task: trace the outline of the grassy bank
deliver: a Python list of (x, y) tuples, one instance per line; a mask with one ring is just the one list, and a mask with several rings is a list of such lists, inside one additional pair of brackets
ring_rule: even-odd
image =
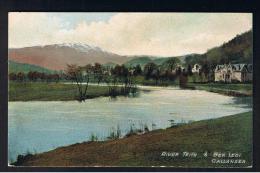
[[(9, 82), (9, 101), (63, 101), (74, 100), (77, 98), (78, 92), (77, 86), (73, 84), (54, 83), (38, 82), (22, 82), (24, 83), (16, 82)], [(208, 92), (213, 92), (231, 96), (252, 96), (252, 84), (230, 84), (208, 83), (203, 84), (199, 83), (188, 83), (188, 87), (192, 87), (196, 89), (210, 91)], [(103, 96), (109, 96), (109, 90), (108, 86), (92, 86), (90, 85), (88, 89), (87, 94), (88, 98), (93, 98)], [(160, 86), (166, 86), (164, 85), (157, 85)], [(176, 84), (172, 86), (177, 86)]]
[[(10, 82), (9, 85), (9, 101), (63, 101), (74, 100), (77, 98), (78, 92), (77, 86), (73, 84), (54, 83), (36, 82), (26, 82), (22, 83), (16, 82)], [(93, 98), (103, 96), (109, 96), (108, 86), (91, 86), (91, 84), (88, 88), (87, 93), (88, 98)]]
[[(21, 157), (19, 161), (16, 165), (31, 166), (118, 166), (163, 166), (161, 165), (180, 167), (243, 167), (252, 165), (252, 112), (249, 112), (216, 119), (200, 121), (178, 127), (170, 128), (163, 130), (158, 130), (146, 133), (142, 135), (135, 135), (121, 139), (98, 142), (86, 142), (58, 148), (54, 150), (40, 154), (33, 155), (29, 155), (25, 157)], [(245, 160), (245, 163), (239, 164), (226, 163), (218, 164), (212, 163), (213, 156), (213, 152), (223, 152), (221, 153), (234, 152), (242, 155), (237, 159)], [(163, 156), (162, 152), (170, 153), (175, 152), (179, 152), (179, 157), (171, 157)], [(183, 152), (196, 152), (197, 154), (196, 158), (182, 156)], [(208, 156), (204, 158), (203, 153), (207, 151)], [(226, 156), (221, 159), (228, 159)]]
[(214, 83), (188, 83), (188, 86), (192, 87), (196, 87), (194, 88), (200, 90), (205, 90), (211, 92), (213, 92), (225, 95), (241, 97), (239, 96), (252, 96), (253, 94), (253, 88), (252, 84), (232, 84)]
[[(195, 83), (190, 80), (188, 80), (187, 87), (185, 88), (190, 89), (194, 89), (203, 90), (207, 91), (221, 94), (231, 96), (239, 97), (248, 96), (252, 96), (253, 94), (253, 85), (249, 83), (218, 83), (214, 82), (206, 83)], [(142, 85), (155, 86), (171, 86), (178, 87), (179, 85), (179, 81), (178, 77), (175, 81), (160, 81), (156, 84), (155, 80), (151, 79), (150, 80), (146, 80), (143, 76), (139, 76), (135, 78), (135, 82), (138, 84)]]

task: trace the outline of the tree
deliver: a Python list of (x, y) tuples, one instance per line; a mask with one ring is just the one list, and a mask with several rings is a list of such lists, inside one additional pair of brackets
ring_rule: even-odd
[(134, 73), (133, 73), (135, 76), (140, 75), (142, 74), (142, 70), (140, 64), (139, 64), (135, 66), (134, 69)]
[(88, 65), (84, 66), (85, 70), (89, 73), (94, 73), (94, 67), (90, 64), (86, 64)]
[(155, 68), (151, 74), (151, 76), (155, 81), (155, 83), (157, 86), (160, 75), (160, 72), (158, 68), (156, 70)]
[(192, 72), (192, 67), (189, 63), (187, 70), (187, 73), (190, 77), (193, 73)]
[(120, 66), (119, 65), (115, 67), (115, 69), (114, 74), (120, 79), (123, 84), (124, 82), (124, 87), (123, 91), (126, 95), (129, 91), (128, 90), (130, 89), (131, 81), (132, 81), (131, 78), (128, 68), (127, 69), (124, 65)]
[[(86, 100), (85, 99), (87, 98), (87, 92), (89, 80), (89, 72), (86, 68), (78, 66), (74, 64), (69, 65), (68, 63), (67, 66), (66, 73), (70, 80), (73, 80), (77, 85), (79, 94), (79, 98), (77, 99), (81, 102)], [(86, 84), (84, 87), (83, 82), (85, 78), (86, 80)]]
[(31, 70), (27, 75), (28, 79), (31, 81), (36, 81), (38, 78), (38, 73), (34, 71), (32, 72)]
[(206, 62), (202, 65), (201, 71), (205, 76), (205, 77), (208, 81), (209, 76), (210, 68), (209, 64)]
[(187, 87), (187, 83), (188, 79), (186, 74), (181, 74), (179, 77), (179, 86), (182, 88), (186, 88)]
[(16, 73), (10, 73), (9, 76), (9, 80), (17, 80), (17, 76)]
[[(122, 65), (117, 65), (112, 69), (111, 70), (112, 78), (112, 82), (114, 86), (114, 89), (110, 90), (114, 92), (111, 93), (114, 93), (116, 87), (115, 86), (118, 81), (119, 81), (125, 85), (122, 87), (121, 88), (121, 93), (126, 95), (130, 93), (133, 88), (134, 85), (133, 76), (132, 74), (126, 66)], [(110, 94), (113, 95), (115, 94)]]
[[(219, 48), (215, 47), (217, 48), (213, 48), (206, 52), (208, 53), (204, 54), (206, 55), (206, 58), (203, 59), (206, 59), (211, 62), (211, 64), (217, 65), (220, 64), (224, 64), (229, 62), (228, 56), (225, 53), (224, 49), (223, 48)], [(203, 64), (203, 62), (199, 63), (202, 64)]]
[(119, 76), (121, 76), (121, 66), (117, 64), (114, 68), (111, 69), (111, 71), (112, 75)]
[(23, 82), (25, 78), (25, 74), (23, 72), (19, 72), (17, 75), (17, 80), (21, 82)]
[(94, 76), (94, 78), (97, 80), (98, 84), (102, 81), (103, 77), (103, 73), (101, 72), (103, 72), (101, 64), (97, 63), (96, 62), (93, 68)]
[(162, 66), (166, 67), (166, 69), (171, 71), (172, 72), (177, 66), (180, 62), (180, 60), (178, 58), (174, 57), (175, 58), (171, 58), (162, 64), (164, 65)]
[(185, 60), (185, 64), (187, 65), (190, 64), (192, 66), (196, 64), (200, 64), (201, 61), (204, 57), (202, 55), (196, 54), (193, 54), (186, 56), (184, 62)]
[(144, 68), (144, 74), (146, 79), (150, 79), (152, 76), (152, 72), (158, 68), (156, 64), (152, 62), (148, 63), (147, 63)]
[(15, 73), (10, 73), (9, 76), (9, 80), (15, 80), (21, 82), (23, 82), (25, 79), (26, 75), (22, 72), (18, 72), (17, 74)]
[(173, 81), (177, 80), (176, 79), (176, 73), (171, 72), (167, 71), (167, 76), (168, 80)]
[(177, 67), (176, 72), (177, 77), (178, 76), (182, 74), (182, 69), (179, 65), (179, 67)]
[(47, 76), (45, 73), (39, 73), (39, 77), (41, 80), (42, 81), (46, 80)]
[(248, 63), (252, 63), (253, 57), (253, 51), (251, 47), (247, 49), (243, 52), (243, 58), (244, 56), (243, 62)]
[(55, 81), (57, 83), (60, 79), (60, 75), (58, 74), (48, 74), (50, 75), (46, 75), (47, 81)]

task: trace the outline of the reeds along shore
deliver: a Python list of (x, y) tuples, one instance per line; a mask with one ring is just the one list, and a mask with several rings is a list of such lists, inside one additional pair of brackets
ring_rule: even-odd
[[(176, 127), (152, 131), (139, 135), (133, 135), (119, 139), (114, 139), (106, 141), (96, 141), (79, 143), (65, 147), (61, 147), (51, 151), (39, 154), (22, 156), (12, 165), (19, 166), (163, 166), (183, 167), (185, 164), (185, 168), (192, 167), (247, 167), (252, 165), (252, 112), (248, 112), (220, 118), (194, 122)], [(242, 154), (240, 158), (229, 158), (233, 160), (228, 163), (224, 160), (216, 161), (212, 154), (216, 151), (236, 153)], [(181, 153), (186, 152), (192, 152), (197, 153), (196, 158), (189, 158), (181, 156), (173, 158), (162, 155), (163, 152), (174, 152), (172, 151)], [(208, 155), (206, 159), (203, 155), (206, 151)]]

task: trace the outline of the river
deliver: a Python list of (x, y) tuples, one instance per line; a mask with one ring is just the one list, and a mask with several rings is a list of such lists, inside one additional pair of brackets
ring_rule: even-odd
[(237, 98), (199, 90), (182, 90), (178, 88), (160, 87), (142, 87), (150, 91), (142, 91), (138, 97), (117, 97), (115, 100), (108, 97), (103, 97), (86, 100), (86, 102), (80, 103), (76, 101), (40, 101), (18, 102), (9, 102), (8, 107), (8, 159), (14, 161), (18, 154), (34, 153), (38, 153), (50, 150), (58, 147), (89, 140), (92, 133), (101, 140), (105, 140), (112, 130), (119, 127), (123, 135), (129, 131), (130, 127), (135, 128), (142, 128), (147, 125), (149, 129), (165, 128), (170, 126), (169, 120), (173, 120), (176, 122), (184, 122), (215, 118), (253, 110), (247, 102), (251, 102), (252, 98)]

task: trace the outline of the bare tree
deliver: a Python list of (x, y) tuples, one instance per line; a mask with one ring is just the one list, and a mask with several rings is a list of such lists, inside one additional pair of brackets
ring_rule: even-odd
[[(75, 82), (76, 82), (78, 88), (79, 94), (79, 98), (77, 99), (81, 102), (86, 100), (85, 99), (87, 98), (87, 92), (89, 80), (89, 72), (87, 68), (81, 67), (74, 64), (69, 65), (68, 63), (67, 66), (66, 73), (69, 78)], [(86, 85), (83, 84), (83, 82), (86, 82)]]

